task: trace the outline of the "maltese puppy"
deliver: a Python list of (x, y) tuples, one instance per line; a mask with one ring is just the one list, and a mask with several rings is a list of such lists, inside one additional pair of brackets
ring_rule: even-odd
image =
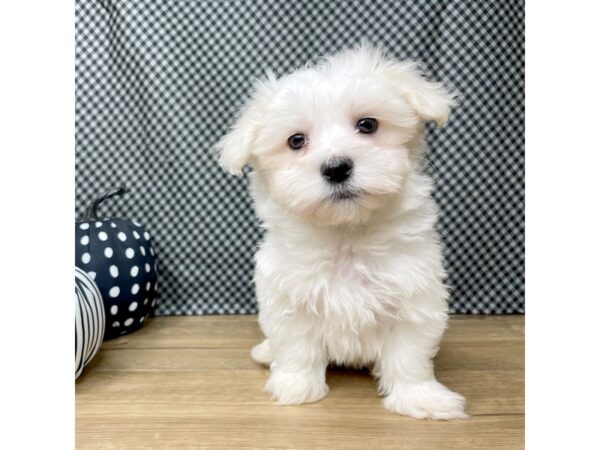
[(291, 405), (318, 401), (327, 395), (326, 370), (329, 363), (359, 367), (371, 367), (386, 409), (417, 418), (448, 419), (465, 418), (464, 398), (435, 380), (433, 361), (447, 322), (447, 292), (440, 240), (435, 229), (437, 209), (431, 197), (433, 181), (422, 172), (424, 147), (423, 122), (445, 123), (455, 99), (441, 84), (425, 80), (414, 63), (393, 61), (379, 49), (366, 45), (342, 52), (276, 80), (272, 73), (260, 82), (231, 130), (218, 144), (221, 165), (230, 172), (238, 175), (246, 164), (252, 165), (251, 192), (266, 235), (256, 256), (255, 284), (259, 308), (259, 322), (266, 339), (252, 350), (253, 360), (271, 367), (266, 389), (279, 404)]

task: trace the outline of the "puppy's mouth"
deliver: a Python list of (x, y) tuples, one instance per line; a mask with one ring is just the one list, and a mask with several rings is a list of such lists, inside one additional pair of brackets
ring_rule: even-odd
[(344, 186), (340, 187), (333, 189), (329, 197), (332, 201), (336, 202), (347, 201), (355, 200), (357, 198), (361, 195), (361, 191), (359, 189), (353, 188), (349, 186)]

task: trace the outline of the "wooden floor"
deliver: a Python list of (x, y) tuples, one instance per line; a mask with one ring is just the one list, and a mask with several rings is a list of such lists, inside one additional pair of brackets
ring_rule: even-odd
[(376, 394), (376, 385), (367, 371), (330, 369), (327, 376), (330, 392), (326, 398), (315, 404), (299, 406), (275, 406), (262, 389), (268, 375), (267, 369), (253, 362), (249, 356), (249, 349), (262, 338), (254, 316), (197, 316), (193, 317), (162, 317), (151, 320), (141, 331), (105, 343), (98, 355), (76, 383), (76, 441), (78, 449), (194, 448), (393, 449), (518, 449), (524, 446), (524, 316), (479, 317), (475, 316), (456, 316), (452, 318), (436, 362), (436, 373), (439, 380), (466, 397), (469, 419), (449, 422), (418, 420), (397, 415), (383, 409)]

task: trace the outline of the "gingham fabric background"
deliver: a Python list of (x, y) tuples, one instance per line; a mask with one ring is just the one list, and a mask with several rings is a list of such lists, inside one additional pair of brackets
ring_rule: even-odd
[(433, 79), (445, 80), (462, 94), (462, 103), (453, 113), (446, 129), (428, 128), (431, 170), (437, 185), (435, 196), (442, 210), (439, 227), (446, 245), (446, 258), (452, 292), (451, 311), (465, 313), (524, 313), (524, 6), (522, 1), (375, 1), (267, 0), (159, 1), (76, 1), (76, 207), (79, 215), (94, 195), (124, 183), (134, 192), (104, 208), (113, 215), (129, 217), (144, 223), (153, 235), (161, 279), (159, 314), (228, 314), (257, 312), (252, 283), (253, 256), (260, 234), (247, 191), (247, 179), (225, 175), (216, 164), (211, 148), (233, 121), (235, 112), (249, 93), (252, 77), (261, 76), (268, 67), (282, 74), (316, 57), (367, 39), (388, 49), (394, 56), (422, 61)]

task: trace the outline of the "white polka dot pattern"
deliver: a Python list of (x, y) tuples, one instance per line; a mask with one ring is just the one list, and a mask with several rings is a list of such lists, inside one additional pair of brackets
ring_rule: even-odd
[[(110, 339), (135, 330), (142, 326), (144, 322), (139, 319), (153, 313), (154, 307), (148, 299), (156, 300), (158, 293), (157, 284), (156, 259), (148, 252), (152, 241), (134, 240), (134, 232), (141, 237), (146, 233), (142, 225), (137, 226), (124, 219), (112, 218), (108, 220), (100, 220), (91, 222), (93, 230), (90, 230), (89, 222), (76, 224), (76, 264), (85, 268), (87, 272), (93, 273), (103, 298), (106, 315), (110, 315), (111, 321), (106, 328), (105, 339)], [(131, 247), (131, 242), (135, 242), (135, 250)], [(89, 227), (82, 227), (85, 223)]]

